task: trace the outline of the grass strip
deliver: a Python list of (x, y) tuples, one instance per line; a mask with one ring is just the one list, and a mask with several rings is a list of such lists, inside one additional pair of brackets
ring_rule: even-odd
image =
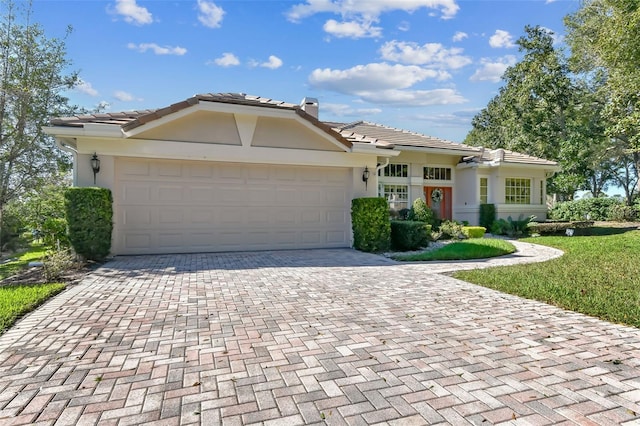
[(459, 271), (452, 275), (460, 279), (504, 292), (543, 302), (617, 323), (640, 327), (640, 231), (627, 231), (623, 233), (611, 235), (602, 235), (612, 230), (593, 228), (593, 236), (567, 237), (541, 237), (524, 239), (524, 241), (555, 247), (564, 251), (564, 256), (544, 263), (498, 267), (481, 270)]
[(26, 285), (13, 285), (0, 287), (0, 334), (12, 325), (23, 315), (33, 310), (49, 298), (60, 292), (65, 288), (65, 284), (59, 283), (52, 283), (48, 284)]
[(44, 259), (47, 248), (40, 244), (34, 244), (26, 251), (17, 256), (16, 260), (7, 262), (0, 265), (0, 280), (7, 278), (20, 272), (28, 267), (29, 262)]
[(514, 245), (505, 240), (488, 238), (486, 239), (474, 239), (466, 240), (450, 243), (439, 249), (431, 251), (413, 254), (403, 255), (397, 255), (393, 257), (395, 260), (404, 261), (423, 261), (446, 260), (462, 260), (479, 259), (495, 257), (512, 253), (516, 251)]

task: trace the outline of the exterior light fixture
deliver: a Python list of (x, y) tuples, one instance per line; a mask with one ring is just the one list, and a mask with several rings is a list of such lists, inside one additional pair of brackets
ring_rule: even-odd
[(368, 180), (369, 180), (370, 173), (367, 166), (365, 166), (362, 176), (362, 179), (365, 184), (365, 189), (367, 189)]
[(90, 161), (93, 172), (94, 182), (94, 186), (96, 183), (96, 176), (97, 174), (100, 170), (100, 160), (97, 155), (98, 154), (94, 152), (94, 153)]

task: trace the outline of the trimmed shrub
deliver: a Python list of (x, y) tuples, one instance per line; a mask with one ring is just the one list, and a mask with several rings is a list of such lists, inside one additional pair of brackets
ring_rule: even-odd
[(573, 221), (571, 222), (541, 222), (543, 223), (531, 222), (529, 228), (532, 233), (536, 233), (542, 235), (565, 234), (567, 229), (575, 229), (579, 235), (590, 234), (590, 228), (593, 224), (593, 221)]
[(88, 260), (101, 261), (108, 255), (111, 249), (111, 239), (113, 224), (113, 203), (111, 191), (103, 188), (69, 188), (65, 193), (65, 206), (69, 231), (69, 240), (76, 253), (83, 258)]
[(612, 221), (621, 222), (632, 221), (636, 220), (637, 214), (635, 207), (627, 205), (623, 202), (609, 206), (608, 214), (608, 220)]
[(413, 203), (412, 207), (407, 218), (408, 220), (425, 222), (429, 224), (433, 225), (435, 220), (435, 213), (426, 205), (425, 201), (421, 198), (417, 198)]
[(455, 221), (446, 220), (441, 223), (439, 227), (439, 231), (442, 236), (454, 239), (462, 239), (467, 237), (463, 232), (463, 225)]
[(69, 249), (65, 248), (52, 250), (47, 252), (43, 261), (43, 274), (46, 282), (53, 282), (62, 278), (66, 271), (68, 271), (73, 265), (73, 256)]
[(358, 198), (352, 200), (352, 207), (351, 211), (354, 246), (355, 249), (367, 252), (380, 252), (388, 250), (390, 246), (391, 225), (390, 224), (388, 204), (384, 198)]
[(462, 231), (467, 237), (468, 238), (482, 238), (486, 232), (486, 228), (481, 226), (464, 226), (462, 230)]
[(622, 200), (612, 197), (600, 197), (596, 198), (588, 198), (577, 200), (558, 203), (549, 211), (549, 218), (556, 220), (574, 221), (587, 220), (604, 221), (609, 220), (609, 213), (612, 206), (621, 204)]
[(395, 250), (402, 251), (415, 250), (427, 246), (431, 233), (431, 225), (420, 221), (391, 221), (391, 248)]
[(492, 225), (496, 220), (496, 209), (494, 204), (481, 204), (479, 210), (479, 225), (487, 229), (490, 229)]
[(513, 220), (510, 215), (507, 220), (501, 219), (495, 220), (491, 227), (491, 233), (497, 235), (506, 235), (510, 237), (520, 237), (529, 234), (530, 230), (529, 225), (535, 219), (534, 215), (526, 218), (521, 214), (518, 220)]

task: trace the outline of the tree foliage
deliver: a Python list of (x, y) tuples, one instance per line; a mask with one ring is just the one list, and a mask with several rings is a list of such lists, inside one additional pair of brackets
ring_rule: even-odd
[(614, 180), (625, 188), (627, 195), (627, 202), (631, 205), (633, 193), (629, 194), (630, 173), (635, 173), (636, 183), (640, 169), (640, 66), (640, 3), (636, 0), (584, 0), (581, 8), (564, 19), (567, 30), (567, 41), (572, 50), (571, 65), (575, 71), (589, 75), (600, 74), (604, 79), (604, 88), (602, 95), (604, 108), (603, 113), (606, 123), (605, 134), (615, 140), (620, 168), (616, 169)]
[(610, 183), (624, 180), (629, 158), (621, 148), (619, 141), (609, 136), (607, 130), (610, 123), (607, 112), (606, 94), (608, 90), (606, 73), (599, 69), (586, 72), (571, 71), (570, 63), (561, 50), (555, 49), (553, 34), (540, 27), (525, 27), (525, 35), (516, 42), (524, 56), (518, 63), (507, 69), (503, 77), (504, 84), (499, 93), (472, 121), (473, 128), (464, 142), (473, 145), (480, 145), (491, 148), (504, 148), (558, 161), (563, 170), (549, 180), (549, 191), (558, 193), (562, 199), (571, 199), (575, 190), (584, 189), (596, 195), (604, 193)]
[(1, 5), (0, 30), (0, 227), (2, 223), (2, 212), (7, 203), (33, 188), (37, 188), (51, 176), (70, 167), (69, 157), (54, 146), (54, 140), (42, 132), (42, 128), (51, 116), (68, 114), (70, 110), (67, 98), (62, 95), (63, 91), (74, 86), (77, 81), (77, 75), (66, 71), (69, 65), (66, 55), (65, 39), (48, 38), (39, 24), (31, 22), (31, 3), (27, 3), (22, 10), (13, 0), (4, 0)]

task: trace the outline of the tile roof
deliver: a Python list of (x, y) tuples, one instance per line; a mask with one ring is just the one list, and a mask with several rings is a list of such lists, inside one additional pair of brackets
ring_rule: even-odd
[(362, 121), (347, 124), (333, 123), (328, 123), (338, 132), (344, 137), (351, 141), (360, 142), (378, 143), (390, 145), (413, 147), (420, 147), (451, 150), (454, 151), (475, 152), (480, 154), (481, 150), (480, 148), (453, 142), (442, 139), (400, 129), (384, 126), (379, 124)]
[(492, 150), (475, 147), (413, 132), (364, 121), (350, 123), (322, 122), (306, 112), (298, 105), (268, 98), (240, 93), (208, 93), (197, 95), (164, 108), (128, 111), (124, 112), (86, 114), (67, 117), (52, 118), (49, 125), (65, 127), (81, 127), (88, 123), (117, 125), (127, 131), (202, 102), (212, 102), (292, 110), (349, 148), (353, 142), (370, 143), (380, 148), (407, 147), (417, 147), (448, 150), (462, 155), (471, 153), (480, 156), (482, 162), (496, 161), (502, 155), (502, 162), (538, 165), (557, 166), (557, 162), (547, 160), (507, 150)]
[(125, 131), (127, 131), (162, 117), (194, 105), (202, 101), (207, 102), (212, 102), (288, 109), (293, 110), (299, 109), (298, 105), (263, 97), (247, 95), (242, 93), (210, 93), (206, 94), (199, 94), (187, 99), (164, 108), (111, 113), (101, 113), (80, 115), (68, 117), (55, 118), (50, 120), (50, 124), (56, 126), (62, 126), (81, 127), (86, 123), (108, 124), (121, 125)]
[(482, 161), (490, 162), (500, 160), (504, 163), (509, 163), (532, 164), (537, 165), (558, 166), (557, 162), (536, 157), (504, 149), (500, 149), (492, 150), (486, 149), (482, 156)]

